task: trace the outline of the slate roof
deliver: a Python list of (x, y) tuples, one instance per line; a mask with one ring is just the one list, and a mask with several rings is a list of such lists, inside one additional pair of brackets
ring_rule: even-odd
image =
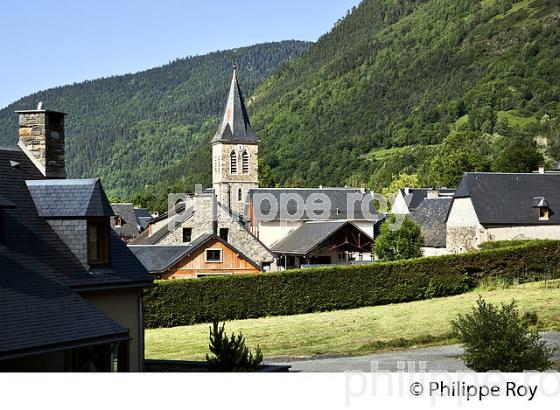
[[(408, 188), (408, 193), (407, 195), (405, 189), (400, 189), (401, 193), (405, 200), (408, 205), (409, 210), (415, 209), (421, 204), (423, 200), (427, 198), (428, 192), (435, 190), (431, 188)], [(443, 188), (441, 189), (436, 189), (441, 197), (451, 197), (456, 190)]]
[[(308, 222), (291, 232), (285, 237), (271, 246), (271, 250), (275, 253), (280, 254), (285, 254), (306, 255), (321, 244), (331, 236), (348, 224), (359, 230), (351, 221), (322, 221), (320, 222)], [(361, 231), (365, 236), (369, 236)]]
[(26, 181), (27, 187), (30, 191), (38, 212), (40, 216), (51, 218), (78, 217), (90, 217), (113, 216), (114, 214), (101, 185), (99, 179), (84, 179), (80, 180), (64, 179), (57, 180), (34, 180)]
[[(149, 229), (144, 230), (141, 234), (129, 242), (130, 245), (156, 245), (168, 235), (171, 233), (168, 227), (168, 223), (166, 223), (156, 231), (149, 235)], [(194, 214), (194, 209), (195, 208), (191, 207), (186, 210), (185, 210), (183, 206), (177, 208), (178, 215), (182, 220), (184, 222), (190, 219)], [(168, 214), (164, 214), (152, 220), (152, 223), (161, 221), (168, 218)]]
[(446, 237), (447, 233), (446, 222), (447, 216), (452, 202), (452, 198), (437, 198), (431, 199), (425, 198), (415, 210), (412, 210), (410, 215), (414, 222), (418, 224), (424, 238), (424, 246), (436, 248), (446, 248)]
[[(44, 179), (42, 175), (20, 149), (1, 149), (0, 150), (0, 196), (16, 205), (11, 209), (4, 209), (4, 243), (0, 245), (0, 357), (3, 358), (65, 346), (73, 346), (98, 340), (121, 340), (128, 336), (128, 331), (119, 325), (77, 294), (76, 290), (119, 286), (144, 286), (151, 283), (151, 279), (142, 265), (114, 234), (111, 238), (110, 250), (112, 263), (111, 268), (87, 271), (52, 229), (44, 217), (39, 216), (25, 181)], [(18, 162), (19, 166), (13, 167), (10, 162)]]
[[(453, 198), (471, 198), (479, 222), (483, 225), (560, 225), (560, 174), (554, 173), (537, 174), (529, 173), (465, 173)], [(550, 208), (550, 220), (539, 220), (534, 210), (534, 202), (536, 198), (545, 198)]]
[(188, 245), (170, 246), (146, 245), (130, 245), (129, 248), (144, 265), (149, 272), (153, 274), (157, 274), (165, 272), (174, 266), (178, 262), (189, 255), (203, 247), (211, 241), (216, 240), (220, 242), (228, 247), (237, 254), (251, 263), (258, 269), (263, 268), (258, 264), (228, 243), (224, 241), (218, 236), (214, 234), (204, 234), (197, 238)]
[(131, 238), (137, 236), (140, 232), (140, 223), (138, 220), (133, 204), (111, 204), (112, 210), (115, 215), (121, 218), (121, 226), (116, 226), (116, 218), (111, 218), (111, 227), (119, 236)]
[(149, 211), (147, 209), (143, 208), (134, 208), (134, 211), (139, 224), (141, 230), (145, 230), (147, 227), (149, 223), (153, 218)]
[(5, 198), (1, 195), (0, 196), (0, 208), (12, 208), (15, 206), (14, 203)]
[[(259, 220), (259, 213), (268, 220), (281, 220), (281, 215), (280, 204), (287, 201), (286, 206), (289, 215), (296, 215), (298, 212), (298, 204), (292, 200), (286, 200), (292, 195), (296, 195), (301, 198), (306, 207), (303, 211), (303, 215), (297, 220), (325, 220), (321, 218), (315, 218), (308, 208), (318, 193), (326, 196), (330, 202), (330, 215), (327, 220), (359, 220), (376, 221), (384, 217), (376, 213), (373, 199), (369, 191), (364, 192), (360, 189), (356, 188), (260, 188), (250, 190), (248, 194), (248, 201), (253, 205), (253, 212), (255, 219)], [(274, 199), (274, 202), (279, 206), (271, 208), (269, 197)], [(362, 209), (362, 203), (366, 204), (369, 215), (365, 214)], [(276, 209), (275, 213), (271, 214), (271, 209)], [(244, 213), (248, 214), (247, 207)], [(290, 216), (289, 220), (295, 219)]]
[(221, 142), (228, 143), (251, 144), (255, 144), (259, 142), (259, 138), (252, 129), (247, 111), (245, 105), (241, 89), (239, 85), (236, 68), (234, 68), (230, 89), (221, 124), (216, 134), (211, 142), (213, 144)]

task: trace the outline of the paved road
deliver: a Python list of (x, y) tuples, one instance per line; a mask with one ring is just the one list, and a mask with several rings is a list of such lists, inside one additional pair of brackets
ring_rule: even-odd
[[(374, 371), (429, 371), (454, 372), (468, 370), (459, 357), (463, 350), (458, 345), (435, 347), (370, 355), (366, 356), (331, 358), (296, 361), (281, 361), (292, 366), (292, 371), (309, 372), (334, 372), (357, 371), (369, 372)], [(551, 346), (560, 347), (560, 332), (543, 332), (542, 337)], [(555, 355), (555, 360), (560, 360), (560, 348)]]

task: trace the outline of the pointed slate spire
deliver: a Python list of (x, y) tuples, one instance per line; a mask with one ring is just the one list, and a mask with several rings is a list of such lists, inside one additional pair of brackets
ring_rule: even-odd
[(232, 80), (228, 98), (220, 127), (212, 140), (212, 144), (219, 143), (228, 143), (255, 144), (259, 142), (259, 139), (252, 129), (247, 111), (245, 106), (241, 89), (239, 85), (237, 74), (237, 67), (234, 65)]

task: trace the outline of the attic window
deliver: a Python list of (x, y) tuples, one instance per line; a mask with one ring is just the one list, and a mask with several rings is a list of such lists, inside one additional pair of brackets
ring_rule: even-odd
[(108, 221), (104, 218), (92, 218), (88, 220), (87, 227), (87, 239), (88, 261), (89, 265), (101, 265), (109, 263), (109, 236)]
[(546, 198), (542, 197), (534, 197), (533, 200), (533, 207), (536, 215), (540, 221), (548, 221), (552, 213), (548, 202)]
[(207, 249), (206, 252), (206, 262), (217, 263), (222, 262), (222, 250), (220, 249)]
[(114, 220), (115, 226), (116, 227), (122, 227), (124, 225), (124, 221), (123, 220), (120, 216), (116, 216)]
[(219, 237), (226, 242), (228, 242), (229, 230), (228, 228), (221, 228), (219, 231)]
[(182, 233), (183, 244), (184, 243), (190, 243), (192, 240), (192, 228), (183, 228)]

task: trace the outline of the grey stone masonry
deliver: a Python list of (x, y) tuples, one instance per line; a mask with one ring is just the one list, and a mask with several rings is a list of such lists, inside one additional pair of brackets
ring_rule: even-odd
[[(275, 260), (273, 255), (269, 250), (223, 207), (218, 206), (217, 212), (218, 220), (218, 232), (223, 228), (228, 228), (228, 242), (234, 247), (259, 264), (270, 264), (274, 265)], [(192, 228), (192, 240), (194, 240), (202, 235), (211, 233), (213, 232), (212, 219), (212, 194), (200, 194), (195, 196), (194, 203), (194, 215), (175, 229), (160, 242), (159, 245), (177, 245), (183, 243), (183, 228)]]
[(86, 268), (89, 268), (88, 263), (87, 236), (87, 219), (49, 219), (48, 222), (51, 227), (58, 235), (64, 243), (68, 246), (71, 251)]
[(19, 115), (19, 146), (37, 167), (46, 178), (66, 178), (65, 165), (65, 146), (64, 113), (45, 110), (31, 110), (29, 111), (16, 111)]

